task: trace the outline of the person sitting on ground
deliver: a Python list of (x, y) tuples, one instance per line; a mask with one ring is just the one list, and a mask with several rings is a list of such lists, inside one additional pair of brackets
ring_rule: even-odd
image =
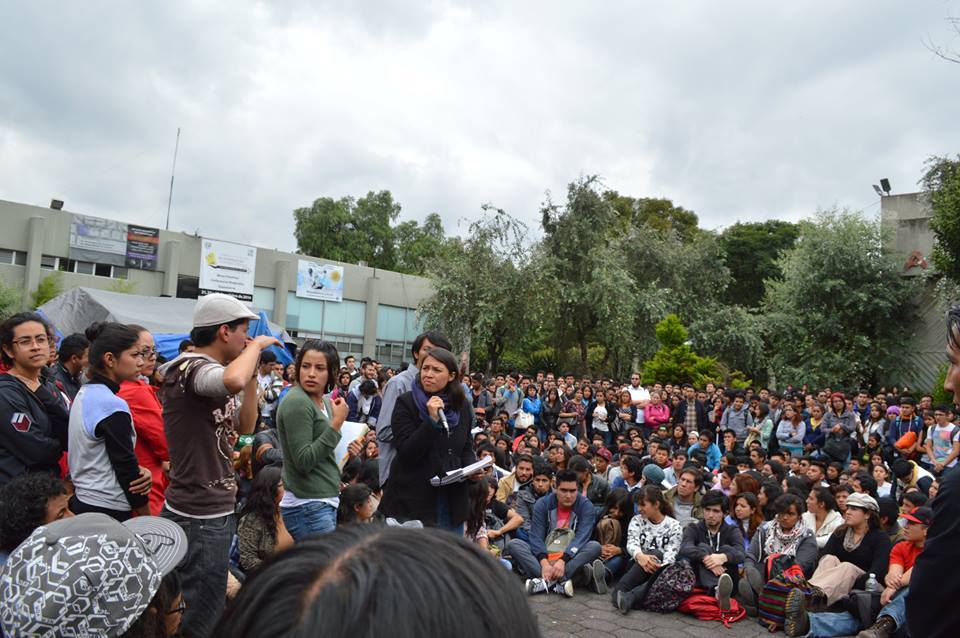
[(372, 489), (365, 483), (359, 482), (345, 488), (341, 492), (337, 515), (337, 525), (370, 523), (374, 520), (375, 510)]
[[(897, 503), (893, 498), (887, 497), (882, 497), (877, 500), (881, 525), (893, 545), (905, 539), (905, 534), (903, 526), (899, 523), (900, 509)], [(916, 508), (910, 507), (909, 512)]]
[(629, 453), (625, 452), (621, 454), (620, 463), (620, 476), (616, 477), (612, 483), (611, 488), (616, 489), (621, 488), (625, 489), (629, 492), (633, 492), (641, 487), (642, 471), (643, 467), (639, 457), (634, 453)]
[(674, 514), (681, 527), (685, 527), (689, 523), (703, 520), (703, 514), (701, 504), (701, 497), (702, 474), (700, 470), (692, 465), (683, 469), (679, 476), (677, 485), (666, 491), (664, 495), (665, 500), (669, 503)]
[(680, 472), (687, 463), (688, 459), (688, 455), (685, 448), (681, 448), (674, 451), (671, 458), (671, 465), (664, 469), (664, 479), (663, 483), (666, 488), (674, 487), (677, 483), (678, 476)]
[(734, 504), (733, 510), (725, 519), (728, 524), (736, 526), (740, 531), (743, 539), (745, 551), (749, 546), (750, 541), (758, 528), (764, 521), (762, 512), (756, 494), (749, 492), (743, 492), (730, 499)]
[(19, 475), (0, 488), (0, 565), (6, 562), (7, 556), (37, 528), (61, 519), (74, 516), (68, 507), (69, 496), (66, 485), (61, 480), (43, 472), (32, 472)]
[(609, 491), (604, 507), (598, 516), (598, 520), (595, 531), (595, 538), (601, 545), (601, 559), (605, 562), (607, 581), (612, 582), (620, 577), (628, 565), (630, 559), (627, 550), (628, 526), (634, 515), (634, 504), (631, 496), (624, 488)]
[(673, 511), (669, 503), (665, 500), (663, 492), (657, 486), (644, 486), (635, 496), (639, 512), (631, 521), (628, 529), (627, 552), (633, 559), (631, 566), (613, 589), (613, 605), (625, 614), (641, 605), (654, 575), (661, 569), (676, 560), (682, 538), (682, 529), (678, 521), (672, 517)]
[(697, 443), (689, 447), (687, 452), (689, 458), (693, 458), (694, 453), (697, 451), (705, 455), (705, 466), (711, 471), (719, 469), (722, 455), (720, 448), (713, 442), (709, 432), (701, 432), (698, 436)]
[[(894, 545), (889, 554), (889, 568), (885, 577), (886, 585), (880, 596), (881, 609), (873, 625), (857, 634), (857, 638), (891, 638), (899, 629), (906, 627), (906, 598), (915, 561), (924, 549), (928, 528), (934, 516), (931, 508), (921, 507), (906, 516), (906, 539)], [(834, 612), (808, 613), (806, 598), (801, 590), (795, 589), (789, 593), (785, 603), (785, 633), (789, 636), (808, 636), (827, 637), (852, 635), (862, 627), (859, 615), (848, 611)]]
[(486, 552), (463, 537), (443, 531), (360, 525), (342, 527), (319, 540), (302, 543), (277, 557), (243, 588), (214, 631), (211, 638), (278, 638), (299, 635), (316, 635), (322, 626), (322, 635), (331, 638), (390, 635), (399, 638), (419, 636), (538, 636), (537, 620), (524, 597), (519, 595), (516, 579)]
[(897, 480), (897, 493), (903, 493), (914, 487), (927, 494), (934, 477), (931, 473), (921, 467), (915, 462), (904, 458), (900, 458), (893, 462), (892, 470)]
[(519, 454), (514, 459), (514, 469), (511, 473), (499, 480), (497, 492), (496, 496), (497, 500), (511, 507), (518, 491), (529, 485), (533, 477), (534, 463), (533, 457), (528, 454)]
[(259, 568), (262, 563), (274, 553), (292, 546), (293, 540), (285, 526), (279, 510), (279, 504), (283, 496), (284, 490), (279, 467), (267, 466), (254, 479), (250, 493), (241, 511), (237, 529), (240, 558), (240, 568), (245, 572), (250, 572)]
[(102, 513), (86, 513), (55, 521), (38, 528), (11, 553), (0, 580), (0, 627), (4, 636), (11, 638), (34, 636), (104, 636), (109, 637), (170, 636), (176, 633), (184, 605), (173, 570), (186, 554), (187, 537), (177, 524), (157, 517), (141, 516), (121, 523)]
[(756, 616), (758, 612), (758, 598), (770, 576), (767, 572), (767, 558), (777, 554), (792, 557), (805, 575), (812, 574), (817, 562), (818, 550), (813, 532), (802, 522), (803, 501), (795, 494), (782, 494), (773, 502), (773, 508), (776, 513), (776, 518), (761, 525), (751, 541), (746, 553), (743, 575), (738, 584), (739, 598), (749, 616)]
[(538, 501), (552, 492), (552, 483), (554, 476), (552, 466), (538, 458), (535, 462), (531, 482), (516, 493), (513, 507), (523, 519), (523, 523), (516, 531), (515, 537), (521, 540), (529, 542), (529, 535), (532, 524), (534, 508)]
[(349, 393), (346, 398), (348, 409), (347, 421), (365, 423), (371, 428), (375, 428), (381, 410), (382, 400), (379, 394), (377, 383), (371, 379), (366, 379), (360, 383), (357, 393)]
[(609, 489), (608, 485), (604, 479), (594, 474), (589, 463), (583, 456), (577, 455), (571, 457), (568, 468), (577, 473), (580, 492), (590, 500), (598, 510), (604, 506)]
[[(501, 550), (506, 547), (506, 543), (515, 531), (520, 528), (525, 520), (514, 509), (499, 501), (495, 497), (498, 485), (494, 478), (488, 476), (486, 483), (488, 491), (485, 500), (485, 519), (487, 523), (487, 534), (488, 542)], [(490, 525), (491, 520), (497, 525)]]
[(827, 487), (815, 487), (810, 492), (806, 500), (807, 511), (803, 515), (803, 520), (806, 526), (814, 532), (818, 547), (822, 549), (833, 533), (843, 522), (843, 517), (837, 510), (837, 504), (835, 498)]
[(845, 597), (854, 589), (864, 589), (869, 575), (873, 574), (881, 582), (887, 571), (890, 548), (890, 540), (881, 527), (878, 513), (879, 508), (874, 498), (864, 494), (854, 493), (848, 497), (846, 511), (844, 515), (845, 524), (840, 526), (831, 536), (824, 547), (816, 570), (809, 580), (812, 590), (810, 603), (812, 610), (819, 611)]
[(569, 598), (573, 596), (574, 580), (586, 585), (597, 593), (607, 593), (604, 564), (600, 559), (601, 545), (591, 539), (596, 518), (596, 511), (592, 503), (578, 491), (577, 474), (570, 469), (557, 472), (555, 493), (538, 500), (534, 507), (528, 542), (517, 538), (508, 543), (509, 552), (521, 574), (527, 578), (526, 589), (529, 594), (539, 594), (549, 591)]
[(739, 577), (739, 565), (744, 561), (745, 553), (743, 537), (738, 526), (728, 524), (724, 519), (727, 508), (727, 499), (718, 491), (709, 491), (702, 497), (701, 504), (704, 520), (689, 524), (684, 530), (678, 556), (689, 561), (695, 572), (698, 586), (715, 595), (721, 611), (730, 610), (730, 596)]

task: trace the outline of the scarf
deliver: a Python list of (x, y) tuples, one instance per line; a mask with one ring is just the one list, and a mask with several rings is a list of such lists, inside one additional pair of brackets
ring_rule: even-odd
[[(419, 414), (422, 419), (432, 422), (437, 429), (443, 429), (442, 423), (433, 422), (426, 407), (429, 399), (432, 395), (428, 395), (422, 386), (418, 376), (411, 389), (412, 395)], [(460, 415), (459, 410), (451, 406), (449, 396), (445, 393), (437, 393), (436, 396), (440, 396), (443, 400), (443, 412), (446, 418), (449, 429), (455, 428), (458, 424)]]
[(368, 416), (373, 402), (374, 396), (367, 397), (361, 394), (359, 399), (358, 406), (362, 415)]
[(790, 532), (784, 532), (778, 522), (775, 520), (770, 523), (764, 543), (764, 555), (781, 554), (795, 556), (800, 539), (805, 535), (808, 529), (801, 518)]
[(861, 537), (860, 541), (856, 541), (854, 531), (852, 527), (848, 527), (843, 538), (843, 547), (845, 551), (852, 552), (856, 550), (862, 542), (866, 535)]

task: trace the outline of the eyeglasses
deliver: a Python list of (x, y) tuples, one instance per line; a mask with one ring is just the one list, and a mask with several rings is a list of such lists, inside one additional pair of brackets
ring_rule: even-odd
[(141, 351), (139, 351), (135, 354), (142, 357), (146, 359), (151, 358), (156, 358), (158, 354), (158, 350), (155, 348), (146, 348)]
[(46, 335), (41, 335), (34, 338), (30, 337), (27, 337), (15, 340), (11, 343), (20, 347), (25, 348), (29, 347), (34, 344), (42, 347), (49, 345), (49, 340)]
[(166, 612), (166, 615), (182, 614), (186, 611), (186, 606), (185, 602), (181, 602), (180, 606), (173, 608)]

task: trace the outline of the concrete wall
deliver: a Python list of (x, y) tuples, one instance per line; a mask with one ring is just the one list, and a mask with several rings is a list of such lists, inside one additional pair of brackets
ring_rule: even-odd
[[(69, 254), (69, 242), (72, 213), (36, 206), (0, 200), (0, 248), (27, 252), (27, 266), (0, 265), (0, 277), (24, 291), (24, 306), (28, 304), (30, 291), (35, 290), (39, 281), (52, 271), (40, 268), (40, 258), (44, 255), (67, 258)], [(367, 304), (363, 329), (363, 355), (375, 356), (378, 330), (378, 305), (414, 309), (433, 292), (430, 281), (420, 277), (313, 257), (305, 257), (317, 261), (340, 264), (344, 267), (344, 299)], [(202, 238), (184, 233), (161, 231), (157, 271), (128, 269), (128, 281), (135, 283), (133, 293), (152, 296), (176, 296), (178, 276), (199, 277)], [(271, 320), (283, 325), (287, 316), (287, 292), (296, 292), (297, 262), (301, 256), (258, 246), (254, 286), (274, 290)], [(115, 280), (105, 277), (63, 272), (64, 289), (80, 286), (108, 289), (115, 285)], [(248, 237), (245, 242), (255, 246), (255, 237)]]

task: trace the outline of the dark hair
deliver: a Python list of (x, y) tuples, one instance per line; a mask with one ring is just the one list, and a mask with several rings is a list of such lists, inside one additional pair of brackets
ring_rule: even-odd
[(835, 495), (839, 494), (840, 492), (844, 492), (849, 495), (855, 493), (854, 488), (850, 485), (846, 483), (842, 483), (837, 486), (833, 491)]
[(337, 512), (337, 526), (357, 522), (356, 507), (363, 505), (372, 494), (371, 488), (364, 483), (358, 482), (343, 489), (340, 495), (340, 500)]
[(571, 469), (565, 469), (557, 472), (556, 475), (556, 483), (559, 487), (560, 482), (573, 482), (575, 483), (579, 480), (575, 471)]
[(915, 491), (910, 491), (903, 494), (902, 500), (909, 503), (915, 507), (925, 506), (929, 500), (926, 494), (918, 490)]
[[(371, 458), (363, 460), (357, 478), (357, 482), (365, 484), (373, 492), (379, 492), (381, 489), (379, 474), (379, 458)], [(368, 441), (365, 447), (371, 442), (372, 441)]]
[(188, 339), (184, 339), (179, 343), (178, 348), (178, 354), (182, 354), (183, 352), (187, 351), (189, 347), (196, 345), (192, 340)]
[(518, 465), (522, 462), (528, 462), (534, 465), (534, 460), (532, 455), (523, 453), (525, 454), (520, 454), (516, 455), (513, 459), (513, 464), (515, 468)]
[(471, 638), (499, 635), (540, 636), (538, 625), (517, 579), (488, 553), (461, 536), (434, 529), (411, 529), (373, 525), (355, 525), (339, 528), (319, 539), (299, 543), (279, 554), (249, 580), (227, 608), (213, 632), (213, 638), (273, 638), (314, 635), (321, 626), (323, 635), (334, 637), (385, 635), (400, 638), (456, 635)]
[(836, 511), (838, 507), (836, 499), (829, 488), (820, 486), (822, 487), (816, 487), (811, 490), (811, 494), (813, 494), (818, 502), (829, 511)]
[(305, 354), (310, 351), (314, 351), (322, 353), (326, 359), (327, 371), (327, 380), (323, 393), (330, 393), (336, 386), (337, 380), (336, 375), (340, 368), (340, 361), (338, 352), (335, 346), (330, 342), (313, 339), (309, 339), (299, 348), (295, 362), (295, 372), (299, 384), (300, 370)]
[(913, 473), (914, 469), (914, 465), (909, 460), (901, 458), (894, 461), (891, 468), (894, 475), (899, 479), (904, 479)]
[(276, 514), (277, 510), (276, 499), (277, 491), (281, 483), (281, 470), (279, 466), (265, 466), (259, 470), (252, 482), (250, 492), (240, 513), (238, 521), (249, 514), (259, 518), (273, 536), (276, 536)]
[(782, 487), (777, 481), (767, 480), (761, 484), (761, 492), (763, 492), (767, 500), (767, 505), (764, 509), (764, 518), (768, 520), (772, 519), (775, 513), (774, 504), (779, 497), (784, 494)]
[(585, 457), (580, 455), (572, 455), (567, 463), (567, 468), (576, 472), (591, 471), (591, 466)]
[(601, 514), (596, 518), (600, 519), (605, 516), (615, 507), (619, 510), (622, 534), (626, 530), (634, 514), (633, 501), (630, 493), (625, 488), (618, 488), (610, 490), (605, 501)]
[(694, 466), (688, 465), (684, 466), (678, 476), (678, 478), (684, 474), (689, 474), (693, 475), (694, 479), (695, 486), (699, 489), (702, 485), (703, 481), (703, 475), (701, 469)]
[(637, 503), (644, 502), (658, 505), (660, 512), (666, 516), (673, 517), (674, 513), (673, 508), (664, 496), (664, 492), (660, 487), (653, 485), (646, 485), (635, 492), (635, 498)]
[(124, 351), (134, 346), (139, 339), (139, 333), (135, 330), (126, 325), (114, 322), (105, 322), (92, 324), (86, 331), (86, 336), (91, 341), (89, 358), (91, 366), (97, 370), (104, 370), (103, 357), (108, 353), (112, 354), (117, 357)]
[(462, 408), (466, 402), (465, 392), (462, 384), (460, 381), (460, 375), (459, 366), (453, 354), (445, 348), (437, 347), (430, 350), (425, 356), (433, 358), (439, 362), (450, 372), (454, 374), (453, 379), (449, 381), (444, 391), (448, 395), (451, 406), (458, 410)]
[(269, 364), (276, 363), (277, 359), (276, 355), (272, 352), (268, 350), (265, 350), (260, 353), (259, 364)]
[(894, 523), (899, 516), (899, 508), (895, 499), (891, 497), (882, 497), (877, 499), (878, 511), (882, 523), (883, 519), (887, 519), (888, 525)]
[(352, 458), (345, 464), (341, 472), (341, 483), (347, 484), (355, 482), (358, 479), (360, 471), (362, 468), (362, 461), (358, 458)]
[(3, 363), (7, 365), (13, 365), (13, 359), (7, 355), (6, 348), (12, 348), (14, 332), (15, 328), (25, 323), (31, 322), (35, 322), (43, 326), (45, 331), (49, 332), (49, 327), (47, 323), (39, 314), (32, 312), (23, 312), (12, 315), (0, 324), (0, 353)]
[(773, 504), (773, 509), (777, 515), (784, 513), (791, 507), (795, 507), (798, 514), (803, 514), (805, 511), (805, 507), (802, 499), (798, 496), (788, 492), (777, 497)]
[(485, 480), (470, 482), (467, 489), (468, 503), (467, 517), (465, 521), (465, 527), (466, 539), (474, 540), (480, 529), (484, 524), (486, 507), (486, 502), (489, 492), (490, 486), (489, 482)]
[(639, 477), (642, 472), (642, 464), (640, 460), (636, 455), (630, 454), (625, 454), (621, 456), (620, 463), (621, 468), (626, 467), (630, 472), (633, 475), (639, 480)]
[(0, 550), (10, 553), (19, 545), (38, 527), (44, 524), (47, 514), (47, 506), (49, 498), (67, 494), (66, 486), (62, 481), (49, 474), (40, 472), (31, 472), (16, 476), (0, 488)]
[(411, 354), (415, 359), (425, 341), (429, 341), (437, 347), (452, 351), (453, 347), (452, 343), (442, 333), (435, 331), (427, 331), (418, 335), (413, 342), (411, 350)]
[(878, 486), (876, 480), (867, 472), (863, 471), (858, 473), (855, 478), (859, 483), (862, 490), (875, 499), (879, 498), (877, 491)]
[(74, 356), (82, 357), (83, 352), (90, 347), (90, 341), (82, 334), (76, 333), (68, 336), (63, 339), (60, 344), (58, 359), (62, 364), (68, 361)]
[(726, 498), (720, 490), (708, 490), (703, 496), (701, 500), (701, 508), (705, 509), (706, 507), (719, 506), (721, 507), (723, 513), (727, 513), (728, 509)]
[(804, 498), (804, 500), (809, 493), (811, 488), (811, 482), (804, 476), (788, 476), (786, 479), (787, 491), (793, 491)]
[(748, 530), (743, 530), (740, 521), (735, 519), (736, 524), (741, 528), (741, 532), (745, 532), (751, 540), (756, 530), (764, 522), (764, 514), (759, 505), (757, 495), (749, 492), (744, 492), (736, 495), (733, 499), (733, 505), (735, 508), (736, 501), (742, 499), (746, 501), (753, 511), (748, 523)]
[(358, 385), (358, 389), (361, 395), (366, 397), (370, 397), (376, 395), (378, 391), (378, 387), (376, 382), (371, 379), (367, 379)]
[(173, 571), (163, 577), (157, 590), (146, 609), (136, 621), (122, 634), (122, 638), (162, 638), (166, 636), (166, 620), (173, 603), (182, 593), (182, 585), (179, 571)]
[(196, 347), (201, 348), (211, 345), (215, 340), (218, 332), (221, 326), (226, 325), (229, 331), (232, 332), (241, 326), (249, 324), (249, 319), (245, 318), (240, 318), (227, 323), (208, 326), (196, 327), (192, 328), (189, 339)]
[[(533, 477), (540, 475), (552, 478), (554, 477), (554, 471), (552, 466), (544, 460), (538, 457), (533, 462), (534, 468)], [(577, 480), (575, 474), (573, 480)]]

